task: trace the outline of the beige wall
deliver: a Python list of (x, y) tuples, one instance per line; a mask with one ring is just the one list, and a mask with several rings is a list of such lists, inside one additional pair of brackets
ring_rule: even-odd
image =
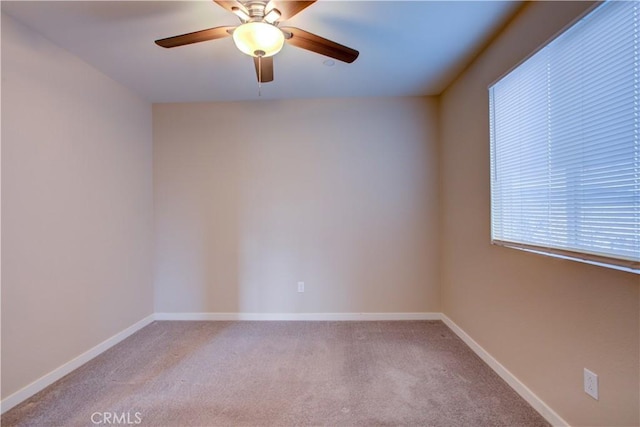
[[(324, 313), (329, 312), (439, 312), (437, 253), (438, 235), (436, 105), (432, 98), (390, 98), (386, 99), (339, 99), (154, 105), (154, 163), (156, 234), (156, 312)], [(306, 282), (306, 293), (296, 292), (296, 282)]]
[[(442, 246), (442, 308), (445, 313), (570, 424), (578, 426), (639, 425), (640, 313), (639, 276), (589, 265), (546, 257), (490, 245), (490, 203), (488, 105), (487, 86), (588, 7), (585, 2), (535, 2), (528, 5), (491, 45), (441, 96)], [(597, 373), (600, 381), (600, 401), (593, 400), (582, 391), (584, 366)]]
[(152, 141), (150, 105), (84, 63), (2, 14), (2, 315), (2, 398), (6, 397), (152, 313)]

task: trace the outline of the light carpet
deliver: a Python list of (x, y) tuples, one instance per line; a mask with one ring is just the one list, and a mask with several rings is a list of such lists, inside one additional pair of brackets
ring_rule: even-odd
[(291, 322), (198, 322), (156, 321), (3, 415), (1, 426), (70, 426), (115, 425), (170, 426), (432, 426), (549, 426), (547, 422), (481, 360), (441, 321)]

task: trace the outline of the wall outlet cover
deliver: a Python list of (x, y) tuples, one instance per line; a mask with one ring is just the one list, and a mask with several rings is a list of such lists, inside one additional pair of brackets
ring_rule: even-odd
[(598, 375), (589, 370), (585, 368), (584, 371), (584, 391), (589, 395), (598, 401)]

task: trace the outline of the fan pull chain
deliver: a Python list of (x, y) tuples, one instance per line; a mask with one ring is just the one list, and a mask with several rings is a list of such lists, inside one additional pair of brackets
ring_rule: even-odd
[(261, 77), (262, 73), (261, 60), (262, 56), (258, 56), (258, 94), (260, 98), (261, 96), (261, 83), (262, 79)]

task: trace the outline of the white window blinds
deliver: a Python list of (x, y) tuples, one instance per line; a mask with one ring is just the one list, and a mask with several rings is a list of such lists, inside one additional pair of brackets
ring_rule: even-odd
[(638, 2), (611, 1), (601, 5), (489, 88), (490, 100), (492, 231), (493, 243), (547, 252), (611, 264), (640, 272), (640, 17)]

